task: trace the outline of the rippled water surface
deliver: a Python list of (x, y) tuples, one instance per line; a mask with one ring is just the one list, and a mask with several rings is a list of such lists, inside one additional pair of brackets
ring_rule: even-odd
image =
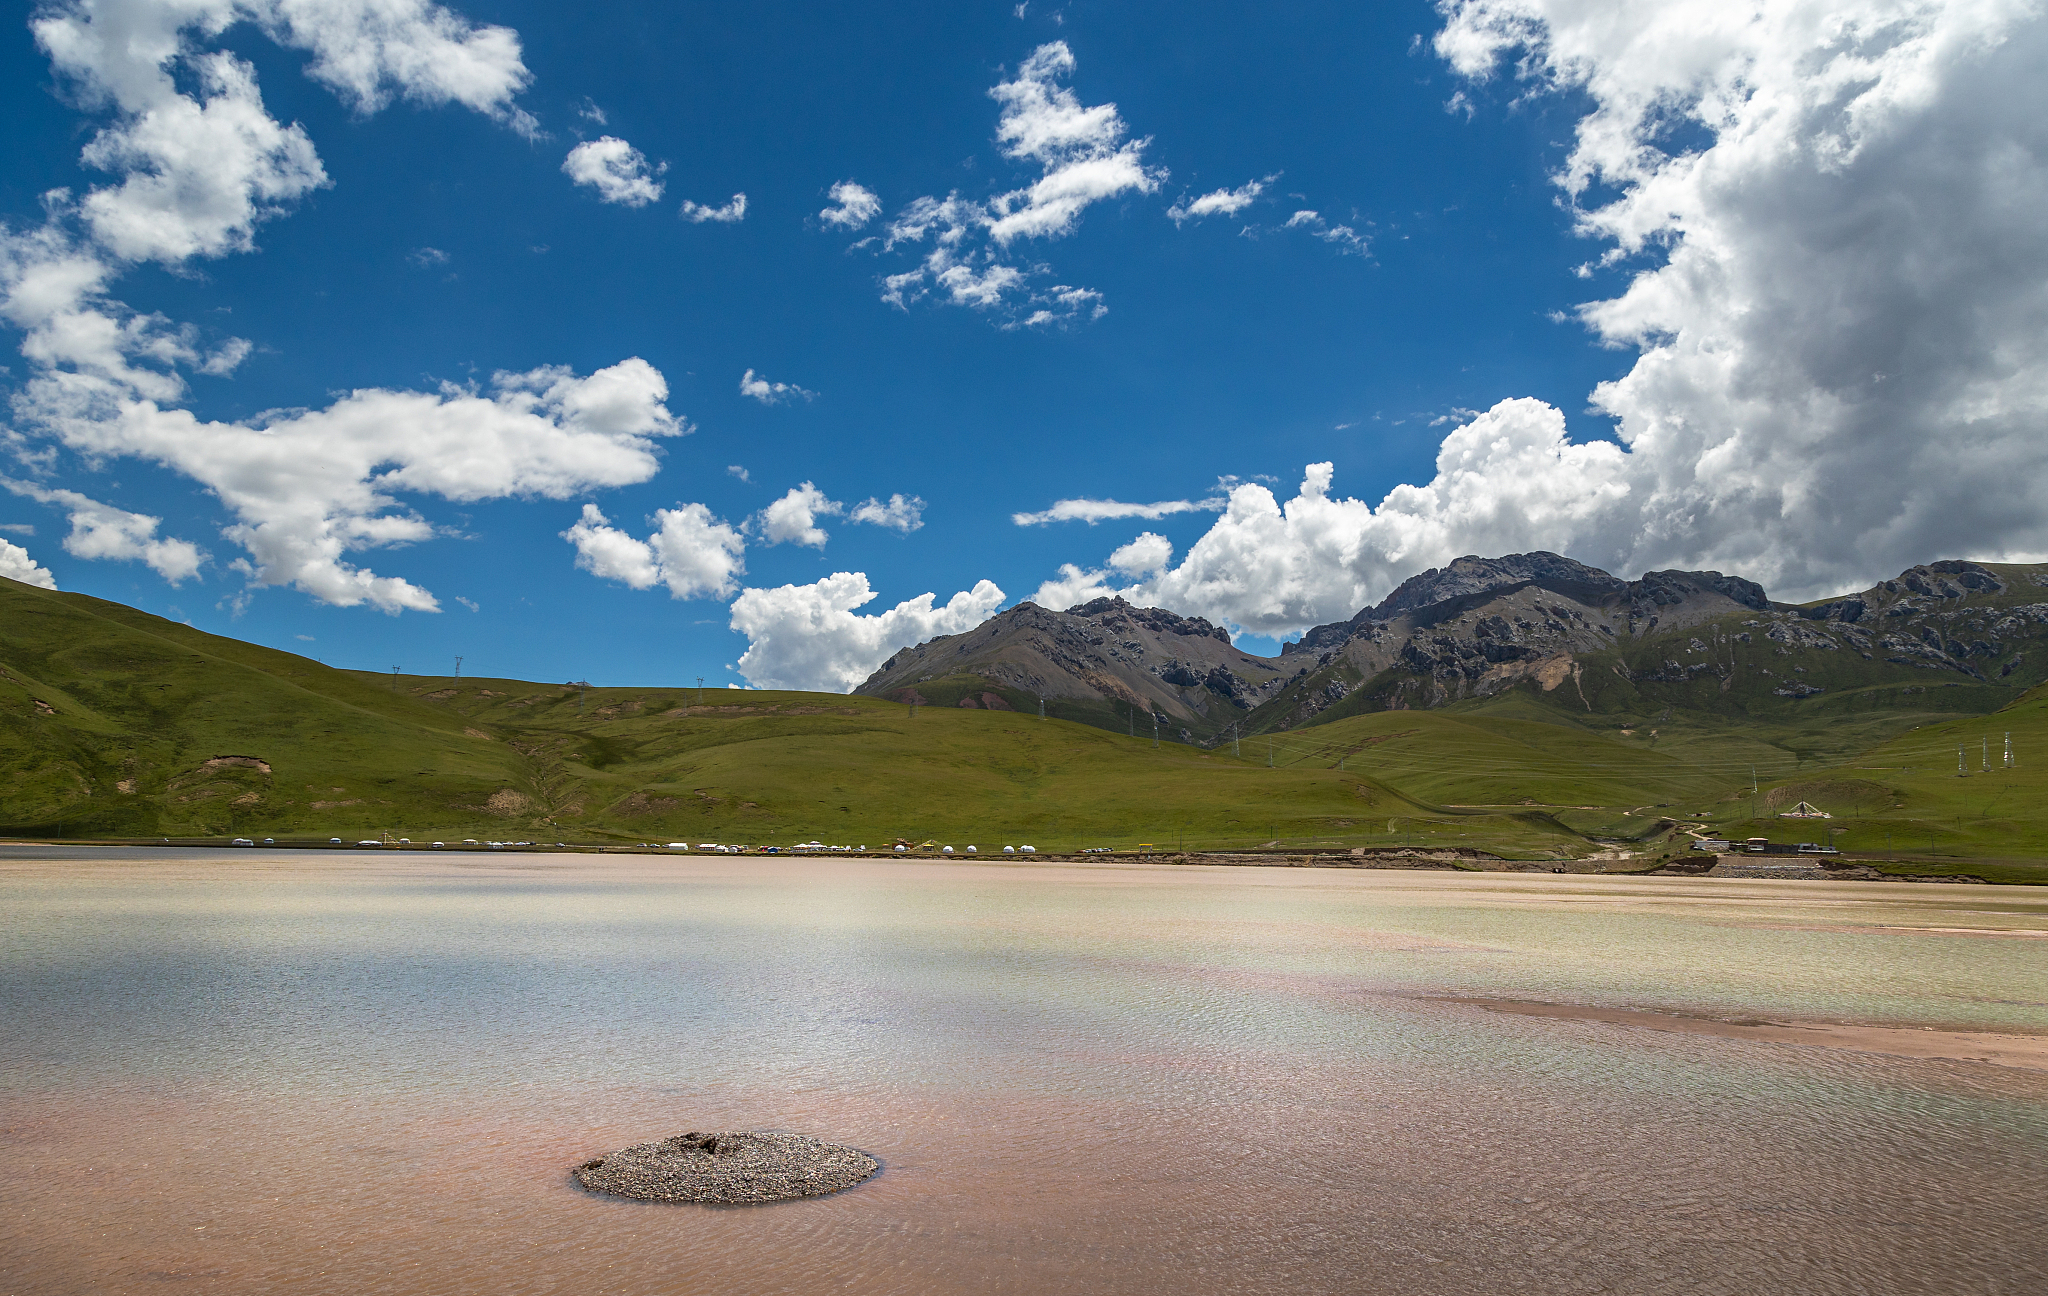
[[(0, 862), (0, 1292), (812, 1292), (2044, 1292), (2048, 1277), (2048, 1072), (1505, 1014), (1455, 1000), (1488, 997), (1699, 1014), (2048, 1035), (2048, 938), (2048, 894), (2016, 888), (1313, 870), (665, 858), (199, 854), (11, 848)], [(654, 1207), (579, 1192), (567, 1171), (593, 1155), (687, 1129), (793, 1129), (873, 1151), (885, 1173), (840, 1196), (759, 1208)]]

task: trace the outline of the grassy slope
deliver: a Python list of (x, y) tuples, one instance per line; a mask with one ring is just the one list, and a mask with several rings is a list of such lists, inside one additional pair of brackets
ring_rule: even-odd
[[(501, 779), (513, 763), (501, 746), (464, 733), (459, 717), (303, 658), (207, 634), (112, 603), (0, 583), (0, 825), (13, 832), (208, 833), (261, 825), (316, 801), (356, 801), (355, 812), (426, 795), (454, 797)], [(256, 756), (272, 765), (272, 774), (234, 765), (206, 768), (207, 760), (227, 755)]]

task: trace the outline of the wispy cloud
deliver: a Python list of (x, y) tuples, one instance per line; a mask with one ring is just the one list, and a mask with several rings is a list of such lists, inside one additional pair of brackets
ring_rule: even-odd
[(713, 207), (686, 200), (678, 213), (682, 218), (693, 223), (715, 222), (720, 223), (736, 223), (744, 219), (747, 208), (747, 199), (745, 193), (736, 193), (725, 206)]
[(1233, 215), (1254, 203), (1267, 185), (1278, 178), (1278, 172), (1259, 180), (1252, 181), (1236, 189), (1219, 189), (1190, 200), (1183, 200), (1170, 207), (1167, 214), (1177, 225), (1212, 215)]
[[(1088, 206), (1120, 195), (1153, 193), (1168, 175), (1143, 160), (1150, 138), (1132, 140), (1115, 104), (1084, 105), (1063, 82), (1076, 68), (1076, 59), (1064, 41), (1040, 45), (1013, 76), (988, 91), (1001, 106), (995, 135), (1005, 158), (1038, 166), (1038, 180), (980, 201), (952, 192), (942, 199), (927, 195), (909, 202), (886, 227), (880, 250), (930, 243), (917, 266), (882, 278), (882, 300), (903, 308), (927, 296), (1008, 316), (1012, 323), (1037, 326), (1104, 314), (1097, 291), (1064, 286), (1034, 294), (1028, 283), (1046, 268), (1013, 264), (1008, 258), (1017, 241), (1056, 238), (1072, 233)], [(1086, 295), (1059, 299), (1057, 293)]]
[(886, 503), (872, 497), (851, 509), (848, 514), (850, 521), (886, 527), (907, 534), (923, 526), (921, 515), (925, 503), (920, 497), (892, 494)]
[(1298, 210), (1280, 228), (1291, 230), (1302, 230), (1348, 254), (1367, 255), (1370, 239), (1359, 234), (1350, 225), (1329, 223), (1315, 210)]
[(739, 385), (739, 393), (768, 405), (797, 400), (811, 401), (818, 393), (787, 382), (772, 382), (758, 375), (750, 368), (745, 371)]
[(818, 212), (818, 219), (825, 225), (855, 231), (863, 227), (879, 214), (882, 205), (879, 196), (856, 182), (850, 180), (835, 183), (828, 192), (834, 204)]
[(1228, 501), (1220, 496), (1199, 500), (1167, 500), (1147, 504), (1101, 499), (1074, 498), (1056, 501), (1050, 508), (1040, 512), (1020, 512), (1012, 515), (1013, 524), (1020, 526), (1035, 526), (1056, 522), (1081, 521), (1092, 525), (1104, 521), (1132, 518), (1154, 520), (1171, 515), (1195, 512), (1220, 512)]

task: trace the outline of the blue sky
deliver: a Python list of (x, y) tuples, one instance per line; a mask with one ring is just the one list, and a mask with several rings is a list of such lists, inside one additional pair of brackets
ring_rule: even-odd
[[(65, 37), (163, 22), (160, 4), (54, 4), (0, 42), (0, 93), (13, 131), (0, 182), (15, 299), (58, 241), (105, 276), (85, 313), (174, 343), (118, 342), (137, 369), (176, 375), (170, 391), (119, 376), (89, 398), (48, 385), (100, 362), (68, 357), (27, 305), (12, 308), (11, 426), (0, 534), (58, 584), (341, 665), (563, 679), (844, 686), (897, 647), (1058, 585), (1071, 596), (1110, 590), (1232, 624), (1255, 652), (1460, 552), (1546, 547), (1619, 569), (1711, 563), (1807, 595), (1939, 556), (2033, 553), (2040, 512), (2030, 495), (2002, 501), (1976, 529), (1942, 522), (1943, 500), (1887, 499), (1865, 520), (1822, 505), (1818, 535), (1767, 534), (1815, 507), (1812, 483), (1736, 482), (1709, 474), (1746, 435), (1856, 482), (1884, 466), (1887, 440), (1959, 415), (1934, 397), (1827, 426), (1776, 427), (1767, 411), (1844, 394), (1864, 355), (1786, 359), (1729, 283), (1770, 283), (1808, 236), (1861, 203), (1856, 185), (1815, 194), (1827, 170), (1746, 163), (1806, 205), (1791, 215), (1702, 184), (1698, 160), (1741, 166), (1726, 108), (1702, 104), (1700, 67), (1648, 67), (1625, 45), (1600, 46), (1539, 4), (1243, 5), (413, 5), (418, 30), (377, 33), (349, 0), (218, 4), (225, 30), (184, 27), (164, 55), (52, 54)], [(525, 374), (549, 428), (573, 425), (573, 383), (635, 358), (667, 388), (640, 424), (599, 427), (618, 463), (583, 473), (572, 444), (495, 483), (463, 487), (460, 454), (413, 464), (371, 503), (342, 503), (362, 474), (258, 486), (227, 432), (289, 422), (312, 453), (355, 433), (322, 414), (356, 391), (424, 395), (360, 410), (403, 443), (406, 417), (447, 420), (463, 387), (490, 414), (494, 374)], [(271, 123), (300, 129), (327, 184), (299, 180), (239, 224), (171, 200), (91, 207), (126, 178), (217, 165), (141, 131), (171, 96), (213, 102), (201, 60), (223, 51), (246, 63)], [(959, 244), (968, 274), (1007, 266), (1015, 285), (985, 304), (957, 304), (935, 280), (883, 298), (937, 243), (901, 232), (911, 203), (954, 194), (972, 209)], [(658, 511), (694, 505), (744, 569), (692, 583), (647, 559)], [(1075, 162), (1139, 177), (1004, 241), (997, 223), (1040, 180)], [(236, 530), (325, 510), (333, 543), (324, 586)], [(1729, 84), (1756, 84), (1773, 30), (1739, 30), (1679, 5)], [(1711, 398), (1679, 395), (1672, 368), (1737, 345), (1753, 366)], [(1013, 517), (1077, 499), (1194, 505), (1160, 515), (1020, 525)], [(613, 196), (564, 172), (572, 149), (600, 141), (631, 162)], [(1880, 336), (1871, 365), (1926, 369), (1924, 389), (1976, 371)], [(1846, 255), (1889, 265), (1901, 239), (1946, 247), (1933, 210), (1889, 239), (1851, 235)], [(820, 218), (850, 180), (879, 206), (859, 227)], [(817, 592), (834, 573), (860, 573), (876, 597), (853, 608)], [(940, 606), (985, 580), (999, 587), (938, 614), (881, 615), (929, 591)], [(408, 586), (382, 606), (334, 582), (368, 571)], [(1332, 484), (1303, 508), (1263, 518), (1323, 462)], [(139, 67), (168, 75), (155, 100), (102, 93)], [(466, 79), (436, 71), (465, 40), (498, 60)], [(1035, 155), (1002, 130), (1016, 129), (1085, 125)], [(1224, 190), (1249, 198), (1233, 212), (1186, 216), (1190, 201)], [(2025, 282), (2039, 248), (2002, 225), (1983, 238), (2021, 254)], [(590, 504), (604, 519), (584, 551), (563, 537)], [(685, 202), (721, 209), (744, 193), (740, 219), (686, 220)], [(2009, 321), (1982, 346), (2032, 346), (2037, 334)], [(1923, 183), (1896, 158), (1863, 188)], [(214, 231), (203, 247), (131, 222)], [(1898, 306), (1850, 299), (1834, 310), (1868, 320)], [(356, 54), (375, 64), (364, 82), (330, 70)], [(1904, 121), (1900, 156), (1941, 124)], [(817, 493), (778, 516), (763, 511), (808, 482)], [(1404, 482), (1435, 492), (1421, 505), (1386, 498)], [(1942, 65), (1954, 87), (1999, 69)], [(250, 187), (222, 163), (199, 186)], [(156, 422), (111, 410), (142, 392)], [(366, 518), (404, 518), (396, 533), (350, 528)], [(131, 142), (85, 159), (102, 130)], [(1593, 129), (1620, 122), (1634, 155)], [(745, 374), (788, 389), (743, 394)]]

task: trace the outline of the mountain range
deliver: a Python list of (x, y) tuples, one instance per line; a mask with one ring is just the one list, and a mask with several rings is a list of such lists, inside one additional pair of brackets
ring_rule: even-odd
[(1113, 729), (1148, 730), (1154, 721), (1181, 741), (1209, 744), (1375, 712), (1468, 706), (1513, 693), (1624, 728), (1681, 710), (1726, 721), (1803, 719), (1887, 708), (1982, 715), (2048, 678), (2048, 566), (1945, 561), (1917, 566), (1859, 593), (1796, 605), (1773, 601), (1756, 582), (1708, 571), (1654, 571), (1629, 581), (1551, 552), (1469, 557), (1420, 573), (1348, 620), (1313, 627), (1272, 659), (1244, 653), (1210, 622), (1106, 598), (1057, 612), (1024, 602), (969, 631), (901, 650), (855, 692), (944, 705), (1031, 708)]

